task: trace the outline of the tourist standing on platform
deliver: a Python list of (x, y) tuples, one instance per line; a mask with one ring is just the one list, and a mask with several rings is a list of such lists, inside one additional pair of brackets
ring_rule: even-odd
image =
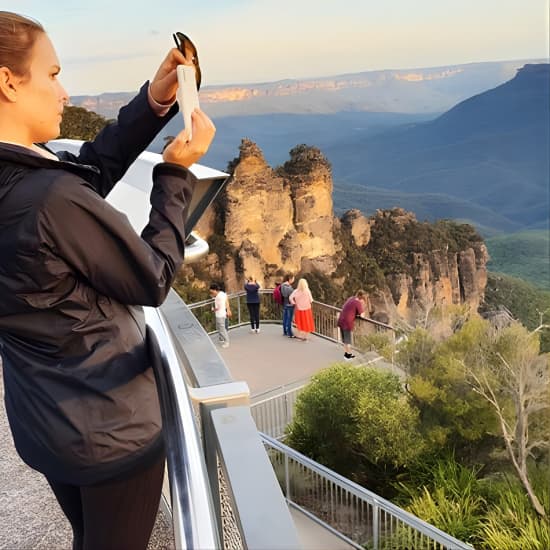
[(224, 292), (218, 284), (212, 283), (210, 286), (210, 294), (214, 299), (214, 304), (212, 309), (215, 313), (216, 330), (218, 331), (218, 337), (221, 347), (225, 348), (229, 347), (228, 320), (232, 315), (227, 294)]
[(165, 300), (184, 257), (184, 224), (197, 179), (187, 168), (199, 160), (208, 149), (216, 130), (208, 117), (198, 109), (194, 111), (192, 139), (183, 131), (163, 152), (163, 161), (154, 167), (149, 222), (139, 237), (123, 215), (103, 200), (138, 156), (178, 111), (175, 101), (177, 87), (176, 66), (182, 64), (194, 65), (192, 50), (170, 50), (151, 82), (146, 83), (136, 96), (94, 140), (83, 145), (77, 156), (66, 152), (55, 154), (42, 144), (59, 136), (63, 110), (69, 99), (58, 78), (61, 66), (49, 37), (38, 22), (10, 12), (0, 11), (0, 351), (3, 365), (6, 409), (17, 452), (28, 465), (44, 474), (73, 529), (73, 548), (146, 550), (157, 513), (163, 480), (165, 457), (160, 409), (146, 336), (146, 326), (141, 305), (158, 306)]
[(260, 297), (259, 292), (260, 286), (256, 279), (249, 277), (245, 283), (244, 288), (246, 292), (246, 302), (249, 312), (251, 327), (251, 332), (256, 333), (260, 333)]
[(290, 303), (295, 306), (294, 318), (296, 326), (301, 335), (297, 336), (302, 341), (308, 341), (308, 334), (314, 331), (314, 321), (312, 311), (312, 306), (313, 298), (306, 279), (302, 277), (298, 282), (297, 288), (292, 293), (289, 298)]
[(292, 324), (294, 313), (294, 305), (290, 303), (289, 298), (294, 290), (292, 286), (295, 277), (291, 274), (286, 274), (281, 285), (280, 289), (283, 300), (283, 331), (284, 335), (290, 338), (295, 338), (292, 328)]
[(352, 353), (351, 343), (352, 345), (352, 334), (354, 329), (356, 316), (365, 317), (366, 297), (366, 293), (362, 290), (358, 290), (355, 295), (349, 298), (344, 304), (338, 318), (337, 324), (340, 329), (343, 343), (344, 345), (344, 355), (345, 359), (351, 359), (356, 356)]

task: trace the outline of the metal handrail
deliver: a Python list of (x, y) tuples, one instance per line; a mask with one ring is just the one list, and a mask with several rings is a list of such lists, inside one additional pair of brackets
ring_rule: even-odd
[[(182, 382), (177, 384), (167, 383), (166, 391), (184, 392), (192, 400), (201, 430), (203, 460), (206, 466), (205, 480), (213, 501), (216, 528), (223, 547), (234, 545), (235, 539), (239, 539), (244, 548), (278, 548), (290, 550), (299, 547), (296, 530), (271, 467), (265, 467), (269, 462), (250, 414), (248, 386), (243, 382), (235, 382), (204, 329), (188, 307), (172, 289), (159, 312), (164, 332), (170, 336), (170, 346), (177, 361), (170, 362), (170, 370), (178, 369), (173, 378)], [(256, 525), (251, 519), (255, 517), (269, 517), (273, 523), (269, 528)], [(227, 419), (239, 416), (239, 422), (229, 423), (222, 419), (225, 414)], [(220, 476), (218, 464), (222, 464), (224, 476)], [(177, 439), (182, 437), (177, 431), (172, 435)], [(210, 548), (205, 545), (197, 545), (192, 548)], [(225, 493), (230, 499), (223, 499)], [(185, 387), (184, 376), (188, 383)]]
[(147, 307), (144, 310), (148, 331), (147, 338), (156, 378), (162, 415), (170, 484), (172, 521), (177, 549), (212, 549), (221, 548), (210, 490), (207, 484), (206, 468), (191, 403), (179, 364), (178, 358), (166, 323), (160, 310)]
[[(342, 309), (338, 307), (314, 300), (312, 306), (315, 323), (315, 329), (314, 334), (334, 342), (340, 343), (340, 336), (337, 326), (337, 318)], [(229, 301), (237, 301), (231, 307), (233, 315), (229, 322), (229, 329), (246, 325), (248, 321), (247, 312), (242, 300), (246, 295), (244, 289), (228, 294)], [(367, 317), (358, 317), (354, 335), (363, 335), (373, 331), (386, 331), (395, 334), (395, 327)], [(274, 302), (262, 306), (269, 306), (266, 311), (267, 317), (263, 317), (263, 322), (281, 322), (282, 307)], [(192, 311), (202, 309), (207, 317), (214, 301), (213, 297), (191, 304), (187, 307)], [(210, 334), (215, 333), (215, 325), (212, 319), (204, 320), (199, 312), (197, 316), (205, 326), (206, 331)], [(260, 289), (259, 293), (263, 295), (272, 295), (274, 289)]]
[[(285, 491), (285, 495), (290, 504), (304, 511), (308, 516), (324, 526), (356, 548), (362, 549), (368, 544), (375, 549), (388, 545), (390, 549), (398, 546), (392, 546), (392, 537), (402, 536), (405, 532), (413, 539), (411, 548), (419, 548), (426, 544), (431, 548), (436, 548), (435, 543), (439, 544), (441, 548), (456, 550), (472, 550), (473, 547), (457, 539), (350, 480), (342, 476), (273, 438), (262, 433), (261, 438), (268, 449), (282, 454), (284, 458), (283, 467), (278, 469), (285, 478), (279, 480)], [(299, 473), (301, 481), (312, 475), (316, 475), (324, 481), (317, 483), (334, 509), (338, 504), (347, 509), (345, 515), (348, 520), (353, 513), (348, 511), (354, 498), (362, 512), (367, 504), (369, 508), (369, 518), (363, 518), (363, 524), (369, 527), (368, 540), (356, 540), (344, 535), (336, 528), (317, 517), (314, 512), (295, 502), (291, 487), (289, 461), (299, 465)], [(277, 468), (277, 459), (272, 453), (272, 461)], [(313, 501), (311, 493), (307, 501)]]

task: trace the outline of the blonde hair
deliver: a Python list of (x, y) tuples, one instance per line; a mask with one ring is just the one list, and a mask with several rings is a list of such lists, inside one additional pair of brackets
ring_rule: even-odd
[(298, 282), (297, 289), (303, 291), (309, 290), (309, 288), (307, 280), (305, 278), (301, 278)]
[(0, 11), (0, 67), (6, 67), (19, 76), (26, 76), (29, 72), (31, 63), (32, 49), (38, 36), (45, 32), (43, 26), (38, 22), (15, 13), (4, 11)]

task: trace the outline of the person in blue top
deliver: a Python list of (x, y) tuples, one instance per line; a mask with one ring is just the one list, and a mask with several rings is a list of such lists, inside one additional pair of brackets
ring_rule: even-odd
[(283, 331), (284, 335), (290, 338), (295, 338), (292, 328), (292, 322), (294, 314), (294, 305), (288, 300), (294, 289), (292, 285), (294, 281), (294, 276), (288, 272), (285, 276), (282, 284), (280, 288), (283, 299)]
[(259, 316), (260, 304), (260, 299), (259, 292), (260, 286), (256, 279), (250, 276), (247, 279), (244, 286), (246, 293), (246, 301), (250, 316), (251, 330), (252, 333), (260, 333), (260, 320)]

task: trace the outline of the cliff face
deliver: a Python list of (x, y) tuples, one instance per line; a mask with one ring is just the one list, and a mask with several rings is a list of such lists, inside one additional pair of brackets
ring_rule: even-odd
[[(263, 287), (271, 287), (286, 271), (305, 275), (318, 273), (340, 290), (341, 299), (362, 287), (369, 290), (370, 315), (382, 321), (394, 321), (399, 317), (413, 321), (434, 306), (466, 303), (476, 310), (483, 296), (487, 279), (486, 264), (488, 260), (487, 249), (481, 240), (460, 234), (445, 242), (441, 237), (443, 228), (438, 226), (438, 240), (433, 238), (429, 224), (420, 224), (411, 213), (398, 209), (380, 212), (368, 219), (359, 210), (349, 210), (340, 220), (333, 215), (332, 191), (333, 187), (330, 165), (318, 149), (301, 145), (290, 151), (290, 160), (275, 170), (267, 164), (260, 149), (251, 141), (243, 140), (238, 158), (232, 162), (233, 179), (215, 210), (208, 212), (199, 225), (198, 232), (211, 243), (212, 254), (199, 265), (185, 268), (189, 279), (203, 269), (209, 278), (222, 278), (229, 291), (241, 289), (245, 276), (255, 276)], [(374, 285), (358, 258), (373, 262), (381, 276)], [(220, 235), (224, 235), (223, 245), (220, 249)]]
[[(450, 253), (439, 250), (412, 254), (412, 269), (416, 273), (412, 276), (404, 273), (388, 275), (386, 279), (395, 307), (395, 314), (411, 321), (422, 316), (425, 312), (435, 307), (456, 304), (467, 304), (476, 311), (483, 297), (487, 279), (486, 264), (488, 260), (487, 250), (483, 242), (463, 251)], [(378, 303), (377, 299), (373, 305), (374, 310), (392, 309), (385, 298), (383, 303)]]

